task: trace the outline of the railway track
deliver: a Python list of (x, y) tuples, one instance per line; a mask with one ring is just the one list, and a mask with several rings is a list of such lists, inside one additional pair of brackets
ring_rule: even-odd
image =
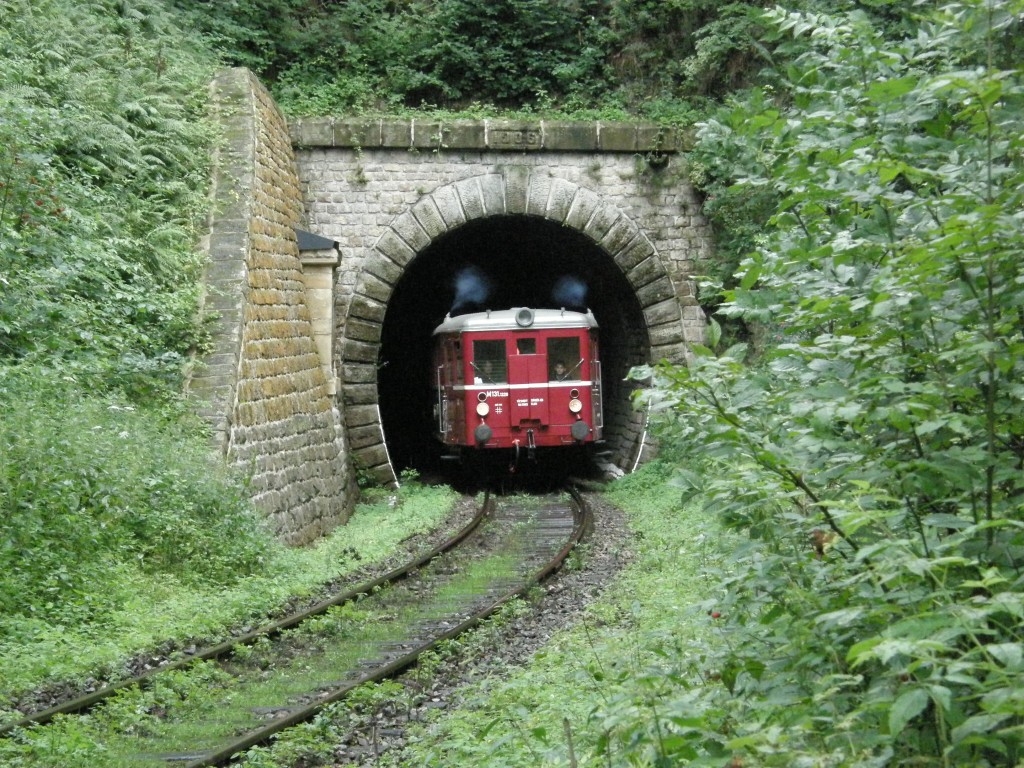
[[(266, 743), (280, 732), (312, 718), (326, 706), (345, 698), (360, 685), (392, 677), (414, 664), (419, 656), (441, 642), (462, 633), (557, 570), (590, 525), (589, 511), (578, 493), (497, 501), (488, 494), (473, 521), (449, 541), (405, 566), (293, 616), (199, 652), (188, 658), (1, 727), (0, 734), (16, 738), (21, 728), (43, 728), (58, 715), (93, 710), (86, 718), (98, 724), (98, 738), (120, 766), (221, 766), (253, 746)], [(140, 721), (136, 715), (118, 723), (118, 701), (144, 686), (181, 684), (160, 682), (176, 675), (207, 675), (212, 693), (159, 704)]]

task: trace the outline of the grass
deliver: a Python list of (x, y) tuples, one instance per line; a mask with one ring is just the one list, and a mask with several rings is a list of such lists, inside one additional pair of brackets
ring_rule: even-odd
[[(513, 554), (530, 535), (533, 520), (500, 526), (505, 530), (495, 553), (477, 558), (472, 551), (436, 561), (430, 568), (439, 574), (425, 583), (430, 589), (398, 587), (394, 590), (381, 589), (382, 603), (372, 594), (354, 604), (336, 607), (308, 627), (302, 626), (286, 633), (281, 644), (260, 643), (242, 649), (231, 662), (232, 675), (228, 678), (209, 662), (165, 676), (145, 690), (125, 691), (82, 718), (62, 718), (50, 726), (31, 728), (19, 734), (15, 744), (0, 743), (0, 760), (10, 766), (48, 766), (58, 757), (65, 768), (84, 768), (100, 761), (111, 768), (160, 765), (160, 756), (202, 752), (219, 748), (237, 734), (258, 727), (263, 713), (270, 715), (304, 700), (329, 681), (342, 679), (365, 666), (365, 660), (377, 658), (384, 646), (420, 635), (419, 626), (450, 616), (452, 611), (466, 613), (479, 597), (506, 586), (521, 566), (522, 558)], [(71, 753), (58, 745), (76, 744)]]
[[(636, 556), (601, 600), (588, 607), (581, 622), (556, 634), (526, 667), (500, 671), (464, 691), (462, 708), (439, 716), (414, 731), (403, 766), (521, 766), (655, 764), (667, 741), (699, 728), (706, 700), (695, 694), (705, 682), (717, 678), (709, 660), (724, 640), (714, 608), (726, 536), (695, 499), (682, 504), (678, 490), (668, 483), (672, 468), (655, 461), (613, 485), (608, 497), (628, 514)], [(280, 675), (245, 689), (221, 679), (206, 664), (187, 676), (175, 677), (154, 691), (127, 692), (89, 718), (67, 718), (55, 727), (35, 730), (5, 748), (0, 760), (13, 766), (40, 766), (58, 758), (61, 765), (140, 765), (138, 753), (160, 752), (156, 738), (168, 724), (151, 713), (183, 713), (184, 701), (194, 699), (199, 712), (215, 707), (226, 724), (239, 721), (227, 709), (238, 706), (240, 713), (286, 699), (295, 689), (279, 690)], [(394, 638), (396, 624), (408, 624), (426, 615), (427, 604), (395, 609), (388, 619), (367, 620), (366, 602), (337, 609), (317, 622), (327, 638), (324, 652), (299, 658), (287, 678), (311, 683), (332, 678), (352, 660), (352, 651), (329, 651), (332, 633), (339, 641), (368, 634)], [(246, 768), (276, 768), (330, 759), (331, 745), (341, 741), (345, 722), (359, 722), (359, 706), (335, 704), (315, 720), (280, 738), (273, 748), (252, 750)], [(386, 497), (356, 514), (371, 533), (391, 509)], [(237, 663), (259, 665), (266, 650), (258, 645), (242, 654)], [(484, 575), (477, 588), (504, 568), (486, 560), (474, 567)], [(100, 730), (116, 718), (123, 737), (104, 743)], [(365, 695), (401, 699), (413, 695), (370, 686)], [(188, 715), (180, 728), (198, 737), (202, 727)], [(457, 640), (458, 654), (473, 653), (473, 637)], [(384, 754), (381, 765), (397, 765), (397, 756)], [(332, 537), (318, 549), (321, 562)], [(487, 636), (486, 626), (473, 635)], [(314, 550), (290, 553), (309, 556)], [(369, 648), (354, 654), (372, 655)]]
[(312, 595), (326, 582), (346, 576), (367, 564), (382, 561), (394, 552), (403, 540), (442, 524), (457, 497), (450, 489), (407, 484), (395, 495), (370, 497), (357, 507), (349, 523), (307, 549), (292, 549), (270, 542), (266, 565), (258, 574), (245, 577), (229, 585), (185, 583), (165, 573), (155, 574), (124, 568), (110, 574), (111, 580), (121, 582), (110, 590), (131, 595), (116, 609), (107, 614), (102, 623), (76, 627), (22, 618), (19, 632), (9, 634), (0, 645), (0, 677), (4, 685), (0, 695), (12, 696), (56, 681), (81, 680), (89, 676), (116, 671), (129, 656), (157, 647), (167, 639), (210, 638), (224, 633), (229, 627), (257, 620), (290, 598)]

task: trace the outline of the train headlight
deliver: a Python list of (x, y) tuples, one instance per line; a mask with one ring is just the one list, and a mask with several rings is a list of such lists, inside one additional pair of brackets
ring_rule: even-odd
[(476, 408), (476, 412), (478, 416), (482, 417), (486, 417), (490, 412), (490, 405), (486, 402), (482, 401), (477, 404)]
[(569, 410), (574, 414), (578, 414), (582, 411), (583, 407), (582, 401), (577, 398), (574, 398), (569, 401)]

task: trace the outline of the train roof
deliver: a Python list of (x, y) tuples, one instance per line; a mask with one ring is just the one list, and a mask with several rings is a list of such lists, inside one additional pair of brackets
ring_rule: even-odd
[(505, 310), (490, 310), (483, 312), (464, 314), (453, 317), (448, 315), (442, 323), (433, 330), (434, 335), (472, 331), (514, 331), (577, 328), (597, 328), (598, 324), (590, 310), (584, 313), (562, 309), (535, 309), (523, 307), (517, 307)]

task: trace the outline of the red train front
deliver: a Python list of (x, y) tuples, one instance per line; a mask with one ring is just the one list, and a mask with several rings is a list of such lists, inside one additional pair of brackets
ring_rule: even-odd
[(589, 444), (602, 439), (603, 426), (597, 324), (592, 314), (561, 310), (518, 308), (448, 317), (434, 330), (435, 418), (436, 437), (447, 446), (485, 450), (508, 449), (515, 451)]

